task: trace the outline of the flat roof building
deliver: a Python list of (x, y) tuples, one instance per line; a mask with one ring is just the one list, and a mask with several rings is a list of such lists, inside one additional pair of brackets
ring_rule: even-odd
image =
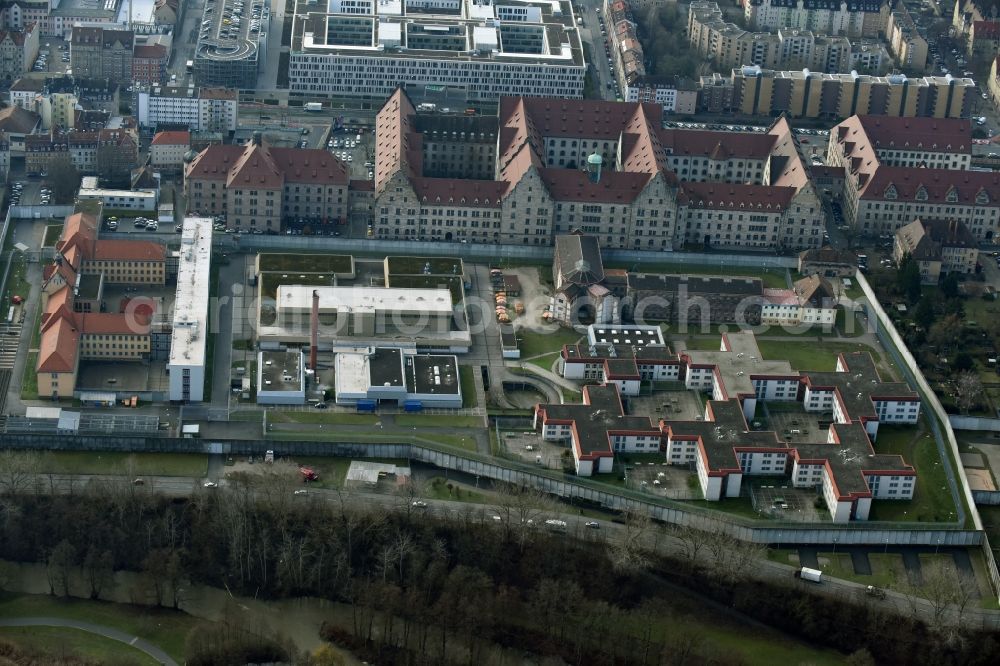
[(173, 402), (200, 402), (205, 399), (204, 390), (206, 367), (206, 342), (208, 334), (208, 322), (213, 220), (209, 218), (186, 218), (183, 223), (179, 261), (170, 353), (167, 369), (169, 376), (169, 399)]
[(499, 5), (486, 0), (437, 0), (430, 2), (415, 0), (332, 0), (318, 5), (311, 0), (298, 0), (295, 6), (289, 65), (290, 92), (311, 96), (361, 96), (377, 100), (386, 99), (401, 82), (418, 87), (458, 89), (471, 102), (496, 102), (501, 95), (582, 97), (586, 70), (581, 40), (569, 0), (513, 0)]
[(301, 350), (276, 351), (262, 350), (258, 355), (256, 400), (258, 404), (304, 404), (306, 385), (304, 355)]
[(457, 358), (453, 355), (414, 354), (397, 348), (370, 347), (338, 352), (335, 358), (335, 391), (337, 404), (351, 405), (364, 400), (395, 404), (416, 409), (426, 407), (459, 408), (463, 405)]
[(245, 4), (241, 1), (238, 8), (235, 0), (219, 0), (219, 2), (206, 2), (194, 55), (194, 76), (199, 85), (246, 89), (256, 88), (259, 64), (264, 61), (270, 15), (270, 5), (263, 0), (251, 0)]

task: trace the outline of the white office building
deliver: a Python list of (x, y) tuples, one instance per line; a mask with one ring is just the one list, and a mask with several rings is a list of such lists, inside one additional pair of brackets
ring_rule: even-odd
[(298, 0), (292, 31), (288, 82), (292, 93), (307, 96), (360, 96), (384, 100), (400, 85), (458, 89), (471, 101), (495, 101), (502, 95), (544, 96), (581, 99), (586, 71), (582, 45), (569, 0), (534, 2), (507, 0), (501, 6), (486, 0), (337, 0), (327, 4)]
[(77, 200), (94, 200), (101, 201), (106, 209), (118, 209), (151, 212), (157, 210), (158, 192), (153, 189), (130, 190), (108, 189), (98, 187), (98, 178), (94, 176), (87, 176), (82, 178), (81, 185), (77, 195)]
[(183, 225), (179, 257), (170, 354), (167, 368), (169, 376), (169, 399), (173, 402), (200, 402), (205, 399), (204, 390), (206, 367), (206, 341), (208, 333), (208, 322), (213, 220), (209, 218), (185, 218)]
[(222, 132), (229, 132), (237, 130), (239, 98), (237, 90), (224, 88), (197, 88), (192, 85), (187, 87), (179, 86), (155, 86), (151, 88), (139, 90), (136, 96), (136, 119), (143, 128), (155, 128), (161, 124), (186, 125), (193, 131)]

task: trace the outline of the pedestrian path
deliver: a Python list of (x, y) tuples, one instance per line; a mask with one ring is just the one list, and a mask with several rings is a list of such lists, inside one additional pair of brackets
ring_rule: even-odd
[(0, 627), (31, 627), (38, 626), (71, 628), (97, 635), (126, 644), (146, 654), (161, 664), (168, 666), (178, 666), (177, 662), (161, 649), (145, 640), (113, 628), (65, 618), (43, 617), (23, 617), (19, 618), (0, 619)]

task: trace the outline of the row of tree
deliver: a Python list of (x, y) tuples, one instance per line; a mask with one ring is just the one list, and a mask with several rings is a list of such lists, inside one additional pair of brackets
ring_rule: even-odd
[[(116, 569), (144, 572), (148, 603), (181, 606), (187, 582), (202, 583), (257, 597), (313, 596), (350, 604), (351, 625), (328, 626), (327, 637), (349, 645), (378, 664), (502, 663), (515, 649), (579, 664), (741, 663), (740, 657), (692, 629), (690, 619), (744, 613), (810, 642), (854, 653), (864, 664), (867, 649), (878, 662), (986, 664), (999, 648), (992, 635), (954, 630), (946, 637), (913, 618), (901, 618), (879, 605), (815, 595), (798, 586), (750, 580), (763, 549), (722, 535), (683, 529), (666, 530), (638, 516), (625, 516), (616, 534), (588, 531), (588, 538), (573, 538), (538, 528), (553, 509), (549, 500), (531, 489), (502, 487), (490, 520), (477, 507), (449, 521), (412, 507), (413, 486), (400, 493), (395, 509), (365, 506), (357, 497), (344, 494), (335, 502), (294, 496), (295, 472), (279, 465), (252, 476), (235, 476), (225, 488), (199, 492), (190, 500), (170, 500), (131, 482), (131, 473), (66, 494), (38, 495), (35, 483), (22, 484), (16, 454), (0, 454), (0, 559), (47, 563), (53, 594), (68, 594), (71, 571), (81, 571), (92, 597), (107, 595)], [(194, 641), (201, 651), (190, 654), (193, 663), (226, 663), (278, 653), (283, 643), (260, 632), (225, 628)], [(679, 554), (665, 558), (654, 546), (661, 539), (679, 540)]]

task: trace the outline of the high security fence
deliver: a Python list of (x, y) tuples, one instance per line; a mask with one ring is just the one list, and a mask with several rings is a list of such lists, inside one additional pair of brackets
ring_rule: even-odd
[(0, 448), (39, 450), (72, 450), (230, 454), (260, 456), (270, 449), (279, 455), (330, 456), (353, 458), (404, 458), (487, 479), (532, 487), (565, 499), (591, 503), (618, 511), (630, 510), (648, 514), (657, 520), (707, 531), (722, 532), (743, 540), (761, 543), (863, 545), (877, 546), (928, 545), (968, 547), (979, 545), (984, 537), (981, 531), (964, 529), (960, 526), (910, 522), (900, 523), (858, 522), (820, 525), (784, 521), (760, 521), (676, 501), (661, 499), (633, 490), (613, 489), (594, 481), (509, 460), (500, 460), (444, 445), (373, 443), (333, 443), (312, 441), (206, 440), (171, 438), (60, 436), (56, 438), (29, 434), (0, 435)]

